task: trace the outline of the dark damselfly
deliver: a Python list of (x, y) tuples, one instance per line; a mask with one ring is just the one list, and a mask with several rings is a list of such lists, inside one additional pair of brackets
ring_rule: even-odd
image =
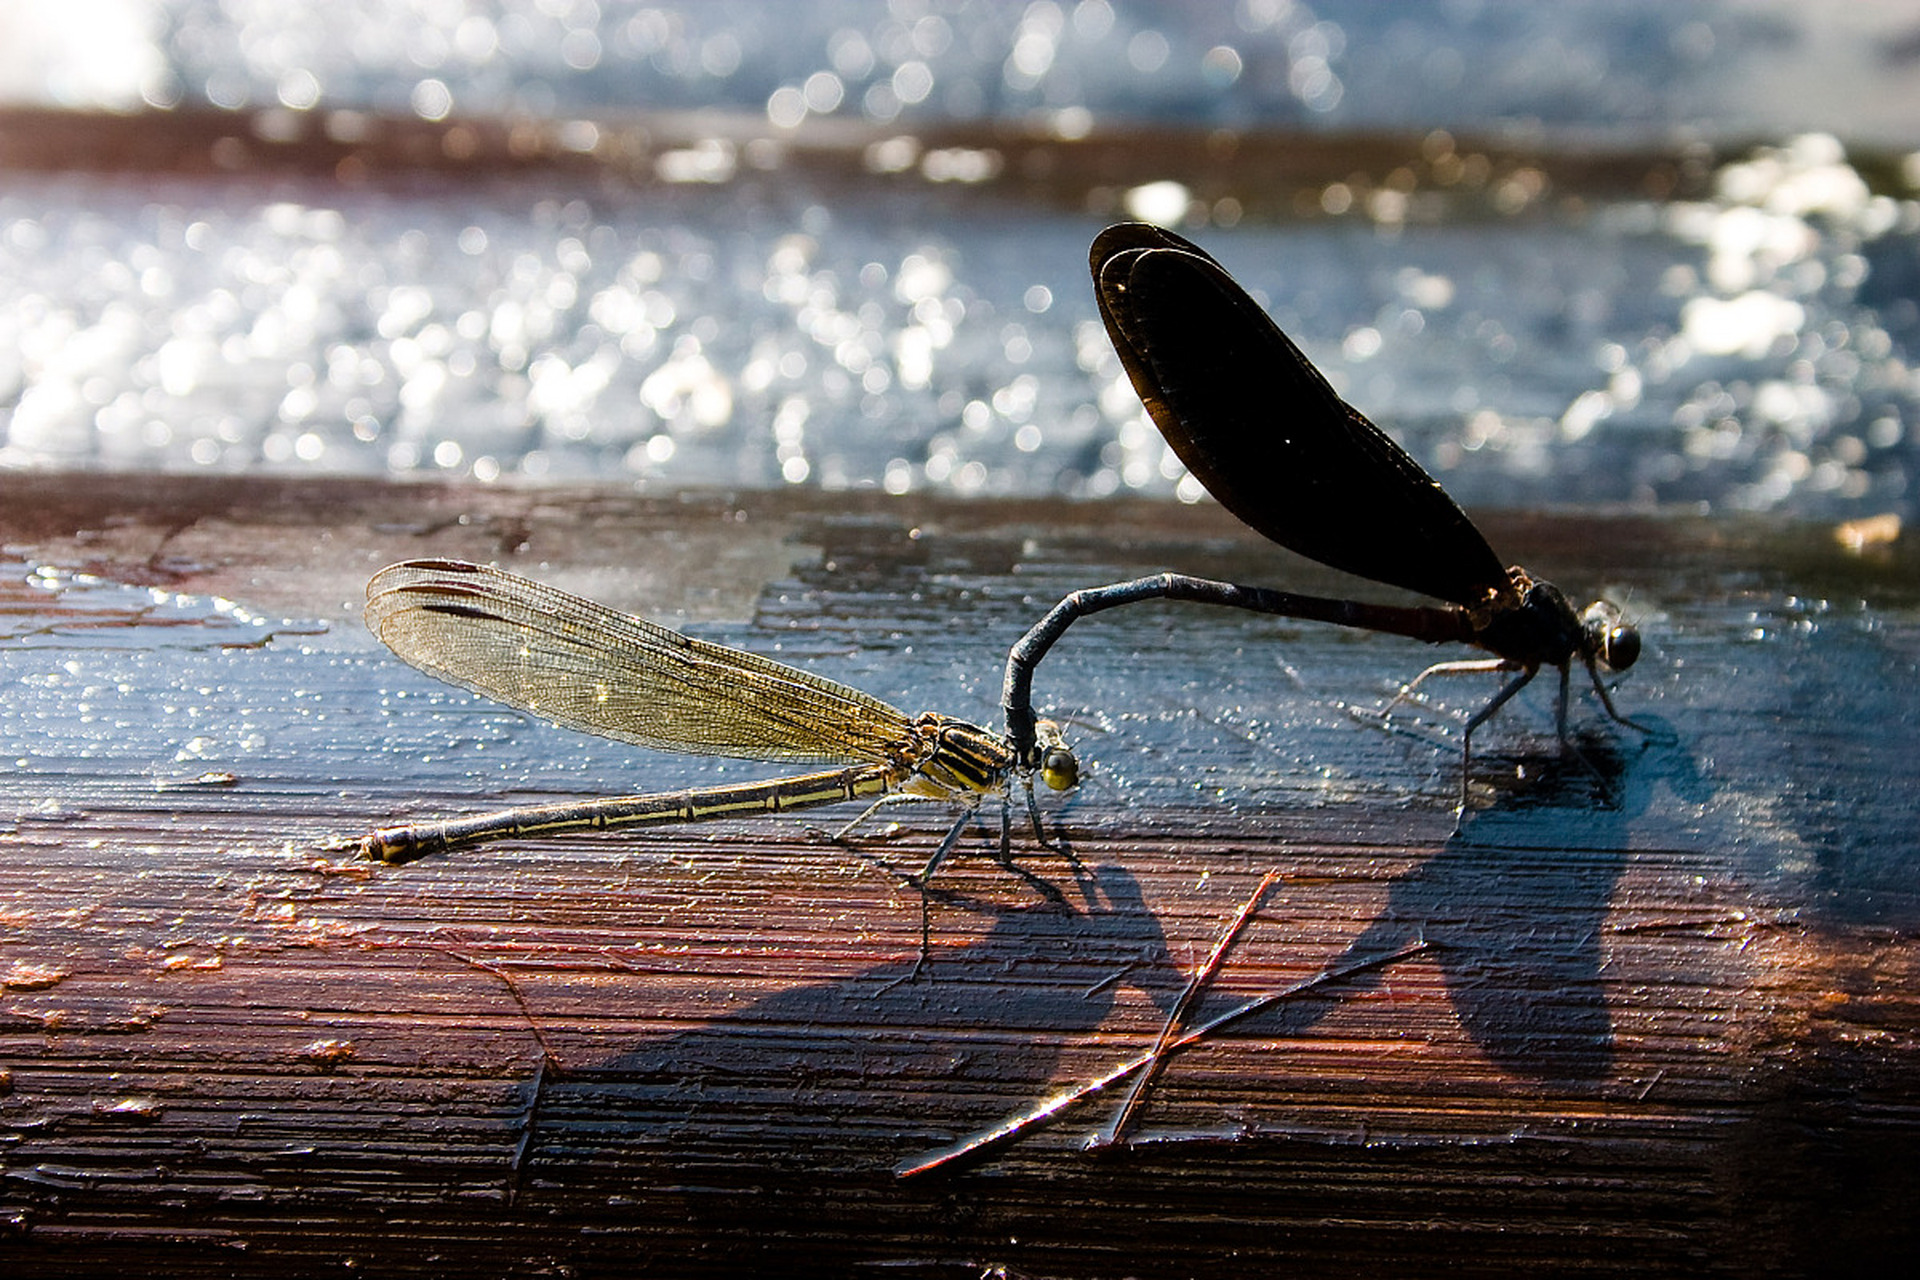
[(1515, 673), (1463, 727), (1459, 812), (1465, 809), (1473, 732), (1549, 664), (1560, 669), (1557, 731), (1566, 748), (1569, 666), (1582, 663), (1609, 717), (1647, 733), (1617, 711), (1601, 675), (1630, 668), (1641, 650), (1640, 634), (1615, 605), (1601, 600), (1578, 612), (1559, 589), (1518, 567), (1505, 568), (1466, 514), (1403, 449), (1338, 395), (1301, 351), (1210, 255), (1182, 237), (1148, 224), (1110, 226), (1095, 239), (1089, 255), (1096, 297), (1109, 336), (1148, 414), (1191, 474), (1230, 512), (1271, 540), (1330, 567), (1446, 601), (1438, 606), (1398, 606), (1318, 597), (1167, 573), (1070, 593), (1016, 644), (1009, 655), (1003, 692), (1008, 742), (1023, 761), (1040, 749), (1030, 690), (1035, 667), (1076, 618), (1153, 598), (1213, 604), (1388, 633), (1428, 642), (1473, 644), (1493, 658), (1439, 663), (1418, 674), (1381, 712), (1383, 717), (1430, 677), (1471, 672)]
[[(491, 840), (780, 812), (861, 799), (875, 802), (834, 838), (838, 839), (889, 800), (940, 800), (964, 807), (917, 879), (923, 884), (958, 841), (982, 799), (1000, 790), (1011, 807), (1013, 780), (1022, 780), (1036, 838), (1046, 843), (1030, 779), (1035, 771), (1055, 791), (1076, 785), (1077, 762), (1050, 721), (1035, 726), (1034, 766), (1024, 766), (1002, 739), (975, 725), (931, 712), (914, 717), (850, 687), (754, 654), (699, 640), (496, 568), (451, 560), (416, 560), (385, 567), (368, 584), (367, 624), (395, 654), (429, 674), (568, 728), (655, 749), (786, 763), (836, 764), (838, 768), (753, 783), (583, 800), (388, 827), (338, 845), (390, 863)], [(1006, 858), (1010, 820), (1003, 809), (1000, 855)]]

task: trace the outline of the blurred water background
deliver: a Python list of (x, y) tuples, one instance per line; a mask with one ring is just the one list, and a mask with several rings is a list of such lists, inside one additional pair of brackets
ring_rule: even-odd
[(1142, 414), (1096, 318), (1084, 254), (1100, 225), (1130, 215), (1174, 225), (1216, 253), (1359, 408), (1396, 435), (1469, 505), (1678, 504), (1828, 517), (1914, 512), (1920, 465), (1920, 11), (1899, 2), (1367, 3), (1360, 0), (894, 0), (868, 3), (365, 0), (302, 6), (255, 0), (15, 0), (0, 12), (0, 460), (9, 469), (467, 476), (482, 482), (618, 481), (658, 487), (864, 487), (961, 495), (1200, 495)]

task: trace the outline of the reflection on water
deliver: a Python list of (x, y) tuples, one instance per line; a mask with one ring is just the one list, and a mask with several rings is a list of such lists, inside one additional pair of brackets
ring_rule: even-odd
[[(77, 178), (18, 179), (0, 202), (0, 398), (7, 466), (466, 474), (476, 478), (633, 479), (678, 485), (807, 485), (1018, 495), (1200, 494), (1145, 418), (1098, 321), (1084, 276), (1084, 247), (1104, 218), (970, 200), (957, 217), (935, 184), (874, 190), (792, 165), (715, 182), (620, 187), (522, 178), (408, 189), (240, 181), (219, 187)], [(1382, 222), (1377, 210), (1195, 230), (1353, 401), (1404, 440), (1464, 502), (1481, 504), (1680, 501), (1852, 514), (1908, 507), (1920, 382), (1912, 367), (1920, 304), (1899, 282), (1920, 276), (1920, 203), (1874, 194), (1832, 139), (1810, 138), (1725, 166), (1708, 200), (1659, 204), (1626, 200), (1508, 217)]]
[[(1861, 161), (1823, 133), (1725, 161), (1672, 145), (1675, 125), (1751, 136), (1753, 72), (1811, 18), (1707, 5), (1514, 13), (1258, 0), (1182, 12), (1121, 0), (796, 6), (755, 1), (641, 8), (529, 0), (462, 9), (368, 0), (307, 13), (276, 6), (103, 0), (9, 10), (0, 92), (70, 105), (172, 107), (116, 128), (109, 166), (208, 175), (131, 181), (64, 175), (57, 126), (0, 123), (0, 160), (33, 168), (0, 190), (0, 466), (451, 475), (491, 480), (617, 479), (669, 485), (866, 487), (976, 495), (1200, 494), (1143, 415), (1092, 308), (1083, 254), (1101, 223), (1132, 214), (1180, 226), (1221, 257), (1341, 388), (1469, 503), (1667, 502), (1851, 516), (1910, 511), (1920, 397), (1920, 162), (1881, 152)], [(1833, 27), (1856, 66), (1843, 119), (1853, 136), (1885, 138), (1872, 112), (1900, 94), (1877, 79), (1906, 46), (1884, 15)], [(1624, 141), (1605, 179), (1587, 146), (1541, 125), (1579, 126)], [(1531, 121), (1535, 153), (1457, 138), (1433, 122), (1490, 137)], [(1403, 152), (1346, 132), (1408, 127)], [(106, 15), (119, 35), (96, 43), (87, 24)], [(276, 155), (302, 177), (274, 178), (261, 166)]]

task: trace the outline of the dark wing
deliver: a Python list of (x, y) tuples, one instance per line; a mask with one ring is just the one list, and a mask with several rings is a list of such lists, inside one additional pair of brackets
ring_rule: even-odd
[(749, 759), (844, 764), (884, 763), (908, 736), (909, 722), (898, 710), (857, 690), (753, 654), (705, 642), (497, 569), (458, 561), (422, 560), (390, 565), (369, 581), (366, 619), (373, 632), (401, 658), (430, 674), (569, 728), (657, 749)]
[(1171, 232), (1141, 224), (1122, 224), (1100, 233), (1090, 254), (1096, 296), (1111, 340), (1151, 417), (1183, 463), (1218, 501), (1252, 528), (1293, 551), (1338, 569), (1464, 605), (1477, 605), (1508, 587), (1508, 574), (1484, 538), (1443, 489), (1397, 444), (1338, 396), (1311, 362), (1210, 256)]

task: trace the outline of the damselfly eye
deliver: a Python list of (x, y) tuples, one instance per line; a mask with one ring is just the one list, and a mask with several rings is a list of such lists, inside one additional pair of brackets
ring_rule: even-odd
[(1641, 650), (1641, 640), (1636, 627), (1624, 622), (1612, 627), (1607, 634), (1600, 657), (1601, 661), (1615, 671), (1623, 671), (1629, 668), (1636, 662)]
[(1077, 759), (1071, 751), (1063, 746), (1049, 748), (1043, 754), (1040, 770), (1042, 780), (1051, 790), (1066, 791), (1077, 785), (1079, 778)]
[(1036, 722), (1037, 768), (1044, 784), (1054, 791), (1068, 790), (1077, 785), (1079, 778), (1077, 758), (1067, 746), (1057, 723), (1044, 719)]
[(1641, 649), (1641, 641), (1637, 628), (1623, 618), (1616, 607), (1603, 600), (1589, 606), (1581, 615), (1585, 647), (1593, 659), (1615, 672), (1625, 671), (1637, 662)]

